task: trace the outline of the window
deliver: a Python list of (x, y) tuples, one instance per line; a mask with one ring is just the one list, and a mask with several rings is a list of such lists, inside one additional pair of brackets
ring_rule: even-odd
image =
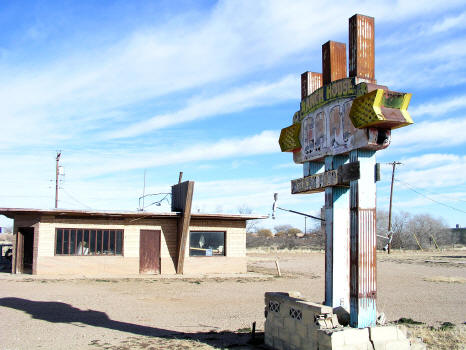
[(225, 256), (225, 232), (190, 232), (190, 251), (189, 256)]
[(79, 229), (68, 229), (58, 228), (56, 231), (56, 241), (55, 255), (122, 255), (123, 241), (123, 230)]

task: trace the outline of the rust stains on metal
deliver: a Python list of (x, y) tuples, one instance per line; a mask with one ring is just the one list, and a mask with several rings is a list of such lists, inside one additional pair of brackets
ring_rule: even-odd
[(343, 43), (333, 41), (329, 41), (322, 45), (322, 62), (323, 86), (337, 80), (342, 79), (347, 77), (346, 62), (346, 45)]
[(349, 19), (349, 76), (359, 78), (369, 82), (375, 82), (375, 55), (374, 32), (374, 18), (372, 17), (356, 14)]
[(308, 71), (301, 74), (301, 100), (302, 100), (313, 93), (313, 92), (321, 87), (322, 87), (322, 73), (310, 72)]

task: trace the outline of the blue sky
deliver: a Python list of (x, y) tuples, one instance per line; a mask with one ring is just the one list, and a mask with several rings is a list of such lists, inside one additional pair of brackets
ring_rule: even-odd
[[(393, 209), (443, 217), (449, 225), (466, 225), (466, 7), (463, 1), (348, 1), (344, 2), (278, 1), (240, 1), (27, 1), (1, 1), (0, 6), (0, 66), (1, 136), (0, 207), (53, 208), (54, 201), (55, 154), (61, 149), (64, 174), (59, 207), (73, 209), (136, 210), (143, 185), (143, 175), (146, 168), (146, 193), (168, 192), (182, 170), (186, 179), (195, 181), (194, 211), (235, 213), (245, 205), (260, 214), (270, 214), (274, 192), (279, 192), (280, 206), (316, 215), (324, 203), (323, 195), (290, 195), (290, 180), (302, 176), (302, 166), (293, 163), (291, 154), (279, 152), (278, 141), (279, 130), (289, 125), (300, 101), (300, 74), (306, 70), (321, 71), (321, 45), (328, 40), (347, 42), (349, 17), (356, 13), (376, 17), (376, 80), (394, 90), (414, 93), (409, 110), (416, 124), (393, 132), (392, 146), (378, 153), (378, 162), (402, 161), (397, 170)], [(391, 168), (385, 164), (377, 189), (378, 208), (388, 208)], [(276, 220), (263, 220), (262, 227), (290, 223), (302, 228), (304, 223), (301, 217), (280, 212)], [(163, 205), (146, 210), (169, 211), (169, 206)], [(9, 221), (2, 217), (0, 225), (9, 225)]]

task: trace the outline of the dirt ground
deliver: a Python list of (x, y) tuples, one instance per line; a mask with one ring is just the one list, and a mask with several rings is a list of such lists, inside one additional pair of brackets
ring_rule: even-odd
[[(49, 278), (0, 274), (0, 349), (170, 349), (255, 348), (247, 344), (251, 325), (255, 321), (259, 331), (263, 329), (264, 317), (264, 292), (269, 291), (300, 291), (304, 297), (316, 302), (322, 302), (324, 293), (324, 254), (320, 252), (249, 252), (249, 275), (205, 278), (197, 275), (180, 278), (163, 278), (155, 276), (143, 278), (67, 278), (57, 277)], [(394, 252), (389, 256), (384, 253), (378, 253), (378, 310), (384, 312), (389, 322), (405, 317), (434, 326), (447, 321), (463, 327), (466, 320), (466, 251), (416, 253)], [(278, 257), (283, 277), (276, 277), (275, 261)]]

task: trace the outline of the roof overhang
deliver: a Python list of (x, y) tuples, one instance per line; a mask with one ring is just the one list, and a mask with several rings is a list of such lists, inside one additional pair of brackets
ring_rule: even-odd
[[(13, 208), (0, 208), (0, 214), (12, 219), (18, 216), (46, 216), (82, 218), (110, 218), (133, 219), (147, 219), (170, 218), (175, 218), (179, 216), (180, 212), (169, 212), (161, 213), (141, 211), (136, 212), (124, 211), (106, 211), (84, 210), (52, 209)], [(191, 213), (191, 219), (207, 219), (230, 220), (238, 220), (242, 221), (268, 218), (268, 216), (262, 215), (240, 214), (206, 213)]]

